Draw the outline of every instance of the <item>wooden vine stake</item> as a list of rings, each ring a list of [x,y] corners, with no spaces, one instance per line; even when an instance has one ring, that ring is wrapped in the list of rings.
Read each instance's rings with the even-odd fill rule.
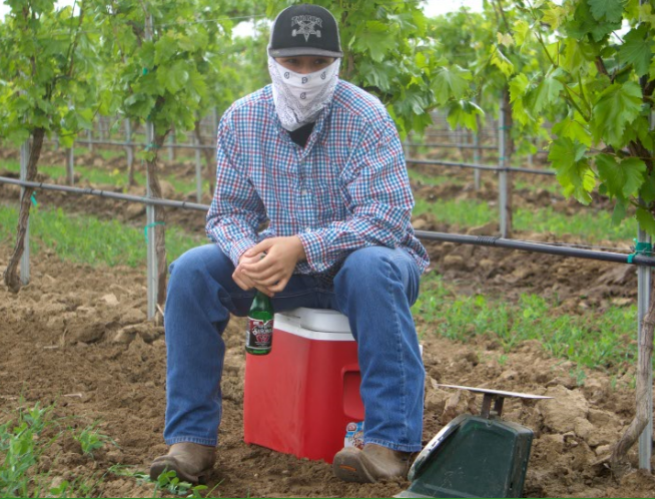
[[[16,242],[11,256],[7,268],[4,273],[4,281],[10,291],[17,293],[21,287],[21,282],[18,273],[18,269],[25,247],[25,237],[27,230],[31,205],[31,199],[35,188],[29,187],[25,187],[21,198]],[[45,132],[45,128],[37,128],[33,131],[26,180],[29,181],[36,181],[37,173],[37,167],[41,152]]]

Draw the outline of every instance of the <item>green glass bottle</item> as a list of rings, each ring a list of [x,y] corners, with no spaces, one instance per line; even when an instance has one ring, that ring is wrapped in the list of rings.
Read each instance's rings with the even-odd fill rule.
[[[255,355],[265,355],[271,352],[273,336],[273,325],[274,313],[271,301],[269,297],[258,290],[249,311],[246,338],[246,352]]]

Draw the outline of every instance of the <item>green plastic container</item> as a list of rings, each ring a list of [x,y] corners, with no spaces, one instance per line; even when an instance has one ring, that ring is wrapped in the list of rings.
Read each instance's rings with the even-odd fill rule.
[[[521,498],[534,432],[517,424],[496,419],[486,419],[478,416],[460,415],[440,431],[420,454],[412,467],[408,478],[412,481],[410,488],[395,497],[467,498],[474,497]]]

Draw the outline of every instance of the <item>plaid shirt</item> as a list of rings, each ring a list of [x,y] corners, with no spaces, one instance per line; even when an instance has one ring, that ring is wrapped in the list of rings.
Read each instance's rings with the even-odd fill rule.
[[[379,100],[356,86],[340,80],[331,102],[320,115],[304,149],[294,143],[277,118],[270,85],[235,102],[226,112],[220,122],[217,139],[217,180],[215,194],[207,216],[206,233],[236,265],[244,252],[267,237],[299,235],[306,254],[306,260],[298,264],[296,272],[307,274],[334,274],[345,257],[354,250],[368,246],[401,247],[411,254],[422,272],[429,263],[427,252],[415,236],[410,220],[414,202],[409,184],[402,147],[393,121]],[[268,227],[258,234],[258,228],[268,220]]]

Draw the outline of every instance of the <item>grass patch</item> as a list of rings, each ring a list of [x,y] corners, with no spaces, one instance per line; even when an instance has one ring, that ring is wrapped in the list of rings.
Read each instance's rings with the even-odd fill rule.
[[[558,182],[549,180],[544,177],[535,177],[539,179],[537,182],[532,181],[532,182],[521,180],[516,180],[514,184],[516,190],[526,190],[530,191],[545,190],[550,193],[556,195],[563,196],[562,187]]]
[[[83,216],[68,214],[61,209],[53,210],[46,210],[36,207],[32,207],[30,219],[30,241],[32,250],[38,255],[41,250],[49,248],[54,250],[60,258],[78,263],[89,264],[94,266],[105,264],[110,266],[125,265],[136,267],[145,264],[147,247],[144,234],[144,229],[125,225],[117,221],[105,221],[93,216]],[[168,226],[166,232],[167,260],[171,262],[187,250],[207,242],[203,235],[191,235],[174,226]],[[18,213],[18,209],[11,207],[0,207],[0,239],[8,241],[14,240]]]
[[[432,273],[422,278],[421,293],[412,310],[415,315],[422,317],[426,324],[422,327],[423,331],[461,341],[481,335],[499,339],[505,352],[509,352],[520,342],[532,339],[539,340],[552,357],[569,359],[581,366],[615,373],[620,372],[635,362],[636,348],[625,339],[635,337],[637,320],[637,307],[612,307],[601,313],[592,310],[579,315],[563,314],[554,314],[553,309],[557,304],[536,295],[522,295],[517,303],[513,304],[482,295],[468,296],[458,295],[454,289],[446,285],[438,274]]]
[[[579,213],[573,216],[564,215],[555,211],[550,206],[539,210],[516,209],[514,214],[513,223],[514,229],[521,231],[540,232],[550,232],[559,236],[566,235],[576,235],[587,241],[594,242],[603,240],[624,241],[631,241],[637,231],[637,224],[635,219],[626,219],[619,227],[611,224],[611,213],[603,211],[592,213]],[[498,221],[498,211],[495,207],[491,209],[486,203],[469,200],[437,200],[433,202],[417,198],[414,210],[414,215],[425,213],[430,213],[439,221],[464,227],[472,227]]]
[[[570,217],[554,211],[550,206],[546,208],[536,211],[521,209],[517,210],[514,216],[514,224],[517,230],[537,232],[551,232],[559,235],[570,234],[579,236],[586,240],[597,241],[603,240],[622,241],[632,241],[637,232],[637,221],[633,218],[628,218],[619,225],[613,225],[611,221],[611,213],[607,211],[589,212],[582,212]]]

